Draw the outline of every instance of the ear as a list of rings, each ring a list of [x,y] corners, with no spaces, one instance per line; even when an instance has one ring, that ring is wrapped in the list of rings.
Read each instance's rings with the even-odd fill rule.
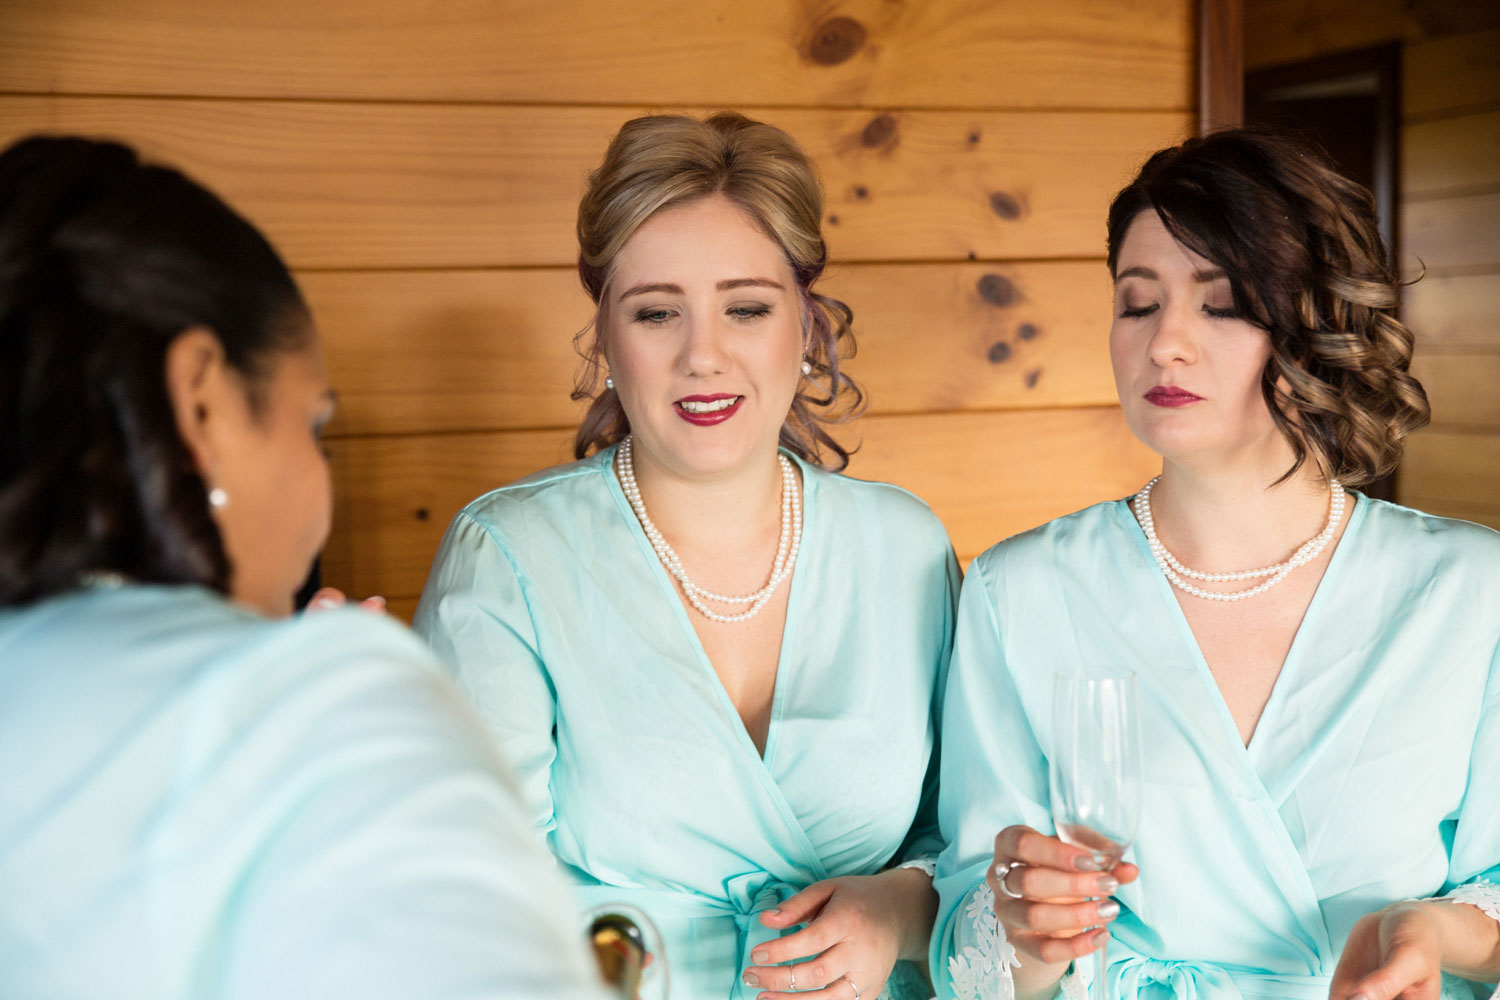
[[[220,340],[207,328],[193,327],[177,335],[167,349],[164,372],[167,392],[179,435],[186,446],[199,472],[206,476],[218,463],[217,421],[221,421],[224,409],[231,401],[225,392],[231,388],[227,360]]]

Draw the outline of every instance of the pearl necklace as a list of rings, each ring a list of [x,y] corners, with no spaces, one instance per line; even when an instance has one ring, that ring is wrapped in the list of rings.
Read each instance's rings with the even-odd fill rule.
[[[660,561],[681,587],[691,605],[706,618],[719,623],[732,623],[747,620],[759,613],[782,582],[791,575],[800,546],[802,531],[802,510],[796,475],[792,464],[782,453],[777,455],[782,478],[781,508],[781,528],[777,551],[769,579],[762,588],[748,595],[724,595],[705,590],[690,581],[678,556],[648,516],[633,470],[632,437],[627,435],[621,442],[616,456],[616,469],[622,490]],[[717,613],[706,606],[705,601],[734,605],[751,605],[746,611],[729,615]]]
[[[1346,499],[1345,490],[1337,480],[1331,481],[1330,513],[1327,524],[1320,533],[1302,544],[1287,561],[1258,569],[1223,573],[1208,573],[1191,569],[1180,563],[1157,538],[1150,502],[1151,491],[1160,480],[1158,475],[1145,485],[1136,497],[1136,512],[1156,561],[1170,582],[1180,590],[1204,599],[1220,601],[1237,601],[1264,593],[1286,578],[1291,571],[1316,559],[1331,540],[1344,514]],[[1262,578],[1270,578],[1255,586],[1234,592],[1216,592],[1203,589],[1188,582],[1188,578],[1210,582],[1222,582]]]

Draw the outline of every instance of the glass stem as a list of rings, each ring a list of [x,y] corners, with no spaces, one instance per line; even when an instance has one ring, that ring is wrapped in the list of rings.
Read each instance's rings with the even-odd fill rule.
[[[1095,955],[1095,978],[1096,987],[1093,992],[1097,1000],[1107,1000],[1107,991],[1105,979],[1107,942],[1109,938],[1107,933]]]

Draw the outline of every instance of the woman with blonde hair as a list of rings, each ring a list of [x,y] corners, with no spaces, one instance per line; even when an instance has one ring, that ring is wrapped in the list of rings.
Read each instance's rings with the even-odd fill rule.
[[[1427,423],[1427,399],[1408,369],[1414,338],[1396,317],[1398,290],[1375,225],[1371,196],[1311,151],[1267,134],[1231,130],[1158,152],[1112,203],[1107,231],[1115,297],[1109,347],[1122,406],[1134,434],[1162,456],[1162,472],[1132,497],[1097,505],[1002,542],[972,564],[960,606],[943,745],[942,827],[951,841],[938,866],[942,906],[933,948],[940,998],[1081,996],[1090,953],[1108,944],[1100,997],[1236,1000],[1432,1000],[1473,996],[1465,980],[1493,983],[1500,974],[1500,534],[1475,525],[1431,516],[1355,492],[1395,467],[1405,435]],[[1117,668],[1136,674],[1142,754],[1139,833],[1119,865],[1054,837],[1048,771],[1063,737],[1053,730],[1053,675]]]
[[[484,495],[457,515],[445,536],[415,621],[470,694],[507,757],[518,764],[533,823],[588,901],[635,903],[662,929],[675,999],[777,997],[792,993],[827,1000],[880,996],[899,959],[923,960],[934,907],[936,695],[945,673],[958,575],[945,530],[924,504],[899,488],[837,476],[848,455],[825,426],[859,399],[839,362],[851,348],[849,308],[814,290],[825,264],[819,183],[808,157],[781,130],[728,112],[705,120],[661,115],[626,122],[612,142],[579,207],[580,278],[598,307],[577,392],[594,400],[576,438],[578,460]]]

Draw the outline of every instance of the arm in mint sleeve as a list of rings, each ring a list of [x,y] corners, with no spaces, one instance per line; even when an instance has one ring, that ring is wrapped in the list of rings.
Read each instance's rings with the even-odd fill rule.
[[[993,859],[996,835],[1005,827],[1021,824],[1049,834],[1052,829],[1048,799],[1047,764],[1030,724],[1022,692],[1011,671],[996,609],[1005,582],[995,575],[1001,568],[999,555],[990,560],[983,556],[972,563],[961,594],[945,701],[939,809],[940,831],[947,845],[939,859],[936,886],[941,900],[932,942],[931,969],[939,1000],[1009,1000],[1015,996],[1012,968],[1020,964],[992,910],[993,895],[984,878]],[[1060,983],[1063,997],[1079,995],[1080,979],[1070,974]]]
[[[407,630],[379,620],[333,635],[316,659],[299,667],[271,667],[224,696],[218,715],[234,720],[259,753],[215,754],[213,760],[255,760],[254,783],[224,769],[213,796],[238,789],[255,808],[238,807],[233,814],[252,818],[236,827],[265,833],[222,917],[221,947],[199,968],[197,995],[243,1000],[248,998],[402,1000],[604,1000],[569,890],[536,840],[509,774],[472,713]]]
[[[943,706],[948,677],[961,575],[951,544],[948,548],[939,601],[941,605],[941,640],[938,644],[938,661],[931,701],[931,723],[935,741],[924,781],[923,792],[911,830],[897,855],[898,866],[919,868],[934,875],[936,860],[944,846],[938,820],[938,793],[941,764],[941,735],[943,731]]]
[[[469,700],[519,782],[522,797],[533,825],[545,835],[556,827],[549,775],[555,758],[556,699],[552,681],[541,656],[522,577],[497,537],[465,512],[458,513],[444,535],[413,621],[413,629],[423,637]]]
[[[1473,906],[1500,926],[1500,647],[1493,656],[1470,762],[1467,789],[1454,831],[1445,898]],[[1471,970],[1478,981],[1492,984],[1500,979],[1500,946],[1493,947],[1489,962],[1477,963],[1482,967]],[[1500,940],[1496,927],[1486,926],[1487,937],[1492,944]]]

